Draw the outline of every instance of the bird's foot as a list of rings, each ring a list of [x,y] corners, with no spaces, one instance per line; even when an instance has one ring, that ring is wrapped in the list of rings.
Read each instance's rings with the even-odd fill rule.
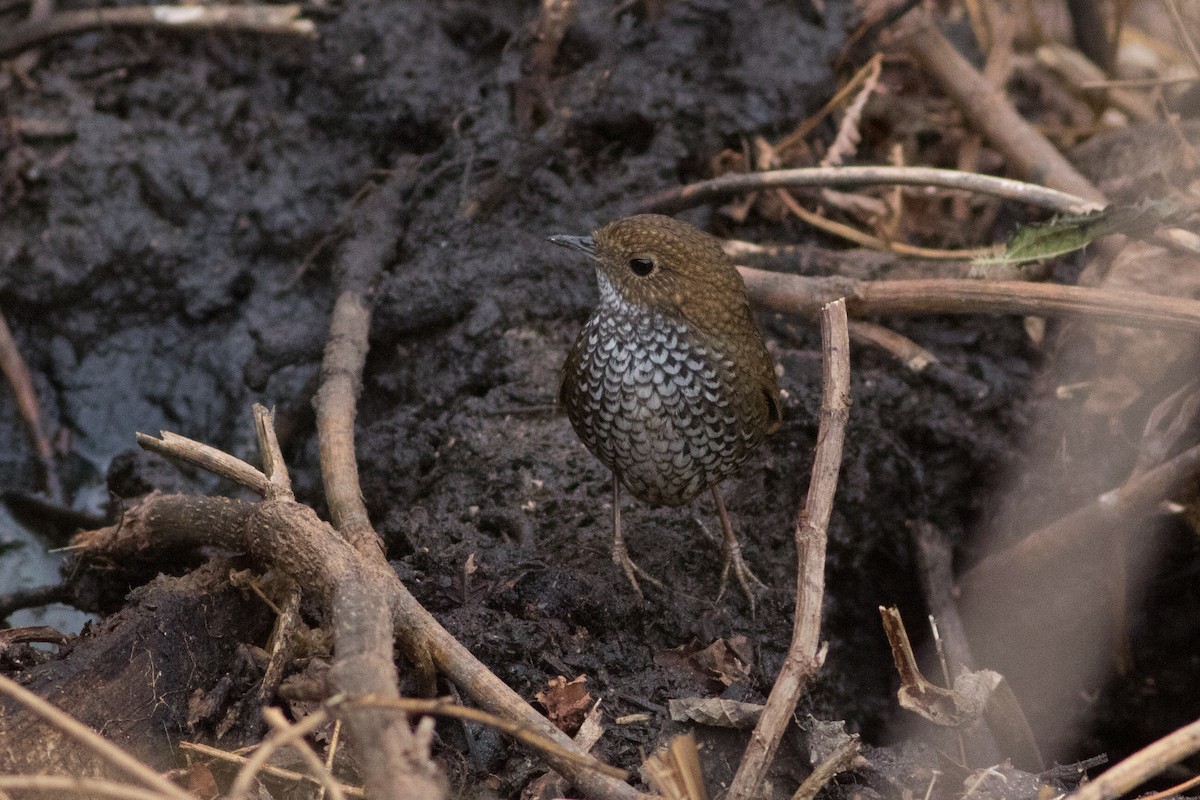
[[[639,599],[644,600],[645,596],[638,581],[638,575],[659,590],[665,590],[664,584],[641,567],[630,558],[622,538],[614,541],[612,556],[613,562],[621,568]]]
[[[727,587],[728,576],[731,571],[736,578],[744,596],[748,599],[752,615],[756,612],[756,590],[765,590],[767,586],[750,568],[743,558],[740,545],[736,538],[726,538],[722,544],[722,564],[717,601],[721,599]]]

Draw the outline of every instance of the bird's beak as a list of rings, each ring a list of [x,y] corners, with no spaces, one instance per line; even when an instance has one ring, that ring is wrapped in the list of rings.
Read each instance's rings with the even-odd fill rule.
[[[578,236],[557,234],[548,237],[548,241],[558,245],[583,252],[593,258],[596,258],[596,246],[593,237],[589,236]]]

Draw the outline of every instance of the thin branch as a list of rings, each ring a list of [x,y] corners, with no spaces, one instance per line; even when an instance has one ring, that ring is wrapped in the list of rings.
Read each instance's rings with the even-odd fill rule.
[[[274,728],[240,769],[227,795],[230,800],[247,800],[251,788],[255,779],[276,752],[315,730],[330,719],[328,706],[309,715],[295,724],[282,729]],[[364,758],[371,758],[370,753],[364,753]]]
[[[35,450],[42,472],[43,483],[52,501],[62,504],[64,495],[57,471],[54,451],[42,427],[40,408],[28,367],[4,317],[0,313],[0,369],[13,390],[19,412]]]
[[[628,776],[624,770],[607,764],[578,749],[567,749],[523,725],[482,711],[443,700],[426,700],[410,698],[389,699],[357,698],[346,703],[347,708],[375,708],[396,710],[411,715],[423,715],[442,716],[484,724],[505,733],[531,748],[548,756],[618,780],[625,780]]]
[[[1025,182],[983,174],[925,167],[862,166],[858,167],[801,168],[750,173],[731,173],[712,179],[660,192],[645,199],[638,206],[644,212],[672,213],[732,194],[771,188],[784,188],[843,186],[902,185],[964,190],[1031,204],[1061,213],[1082,213],[1103,207],[1102,198],[1070,193]]]
[[[1067,796],[1067,800],[1113,800],[1163,772],[1171,766],[1200,751],[1200,721],[1196,721],[1181,728],[1129,756]]]
[[[351,231],[340,250],[334,273],[338,291],[320,370],[320,386],[314,398],[322,477],[333,526],[355,552],[356,579],[341,581],[336,588],[332,607],[336,646],[330,676],[335,688],[349,696],[399,697],[398,676],[394,656],[393,600],[405,591],[384,556],[384,544],[372,526],[362,497],[354,445],[356,409],[369,342],[370,310],[368,295],[383,267],[393,255],[403,228],[394,223],[420,173],[412,161],[400,164],[358,209]],[[382,800],[420,797],[435,800],[446,795],[445,773],[431,760],[429,737],[388,715],[366,710],[347,715],[345,724],[350,742],[365,755],[360,761],[368,793]],[[420,651],[412,651],[421,670]]]
[[[135,434],[136,441],[142,448],[156,453],[172,460],[193,465],[245,487],[265,498],[272,490],[270,480],[261,471],[242,460],[211,446],[168,431],[161,431],[159,439],[139,432]]]
[[[198,743],[182,742],[178,745],[181,749],[191,751],[204,756],[236,764],[243,765],[247,762],[248,757]],[[275,777],[296,782],[309,783],[316,787],[322,786],[316,777],[270,765],[264,765],[259,772]],[[364,797],[365,793],[362,788],[345,784],[340,784],[343,794],[353,797]]]
[[[242,6],[222,5],[192,6],[135,6],[119,8],[101,8],[58,12],[44,19],[27,21],[16,25],[0,36],[0,58],[8,58],[28,48],[53,38],[80,33],[100,28],[153,28],[178,31],[233,30],[265,34],[280,34],[314,37],[317,29],[311,20],[299,18],[301,10],[299,5],[250,5]]]
[[[1157,467],[1141,474],[1117,488],[1105,493],[1086,505],[1029,535],[1012,546],[988,556],[961,577],[960,586],[964,593],[973,592],[983,582],[1010,584],[1012,575],[1025,571],[1032,565],[1053,564],[1066,553],[1079,552],[1089,547],[1097,532],[1108,529],[1115,520],[1152,513],[1163,498],[1168,497],[1200,470],[1200,444],[1183,452]]]
[[[849,342],[845,303],[839,300],[825,305],[821,311],[823,386],[819,431],[806,504],[796,521],[795,534],[798,562],[796,607],[792,640],[782,668],[771,691],[726,797],[730,800],[746,800],[758,796],[767,770],[772,762],[799,698],[819,670],[824,658],[820,637],[827,531],[839,474],[845,428],[849,416],[850,388]]]
[[[860,750],[860,744],[857,736],[845,740],[831,753],[815,767],[792,796],[792,800],[811,800],[839,773],[849,769],[857,758]]]
[[[11,697],[64,733],[80,742],[113,766],[164,796],[179,800],[194,800],[191,795],[142,762],[123,750],[68,714],[6,677],[0,675],[0,693]]]
[[[302,759],[319,782],[323,790],[334,800],[346,800],[339,784],[315,752],[302,736],[291,740],[290,744],[292,748]],[[282,733],[287,731],[291,726],[278,708],[266,707],[263,711],[263,718],[274,731]]]
[[[849,312],[854,317],[889,314],[916,316],[934,314],[997,314],[1047,316],[1078,316],[1125,326],[1195,332],[1200,330],[1200,301],[1131,292],[1054,284],[1039,284],[1021,281],[986,281],[959,279],[927,279],[884,281],[863,281],[840,277],[810,277],[739,267],[752,301],[761,307],[785,313],[812,315],[825,303],[844,296]]]

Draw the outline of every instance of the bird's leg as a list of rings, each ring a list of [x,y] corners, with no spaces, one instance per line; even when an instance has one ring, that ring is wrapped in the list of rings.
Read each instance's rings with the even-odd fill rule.
[[[709,486],[721,521],[723,534],[722,553],[723,557],[718,596],[718,601],[725,591],[727,578],[731,568],[750,604],[752,613],[755,607],[753,585],[766,589],[766,584],[754,574],[743,559],[740,545],[733,530],[731,521],[720,494],[718,486],[715,482]]]
[[[614,563],[620,566],[635,592],[641,600],[644,596],[636,576],[640,575],[651,584],[660,589],[665,589],[663,584],[635,563],[628,554],[622,531],[620,515],[620,482],[615,472],[613,478],[613,529],[614,533],[612,555]]]

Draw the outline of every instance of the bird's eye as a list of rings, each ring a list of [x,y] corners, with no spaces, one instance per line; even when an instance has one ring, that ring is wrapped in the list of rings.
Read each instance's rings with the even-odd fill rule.
[[[655,262],[649,258],[632,258],[629,262],[629,266],[632,272],[636,275],[642,277],[648,276],[655,269]]]

